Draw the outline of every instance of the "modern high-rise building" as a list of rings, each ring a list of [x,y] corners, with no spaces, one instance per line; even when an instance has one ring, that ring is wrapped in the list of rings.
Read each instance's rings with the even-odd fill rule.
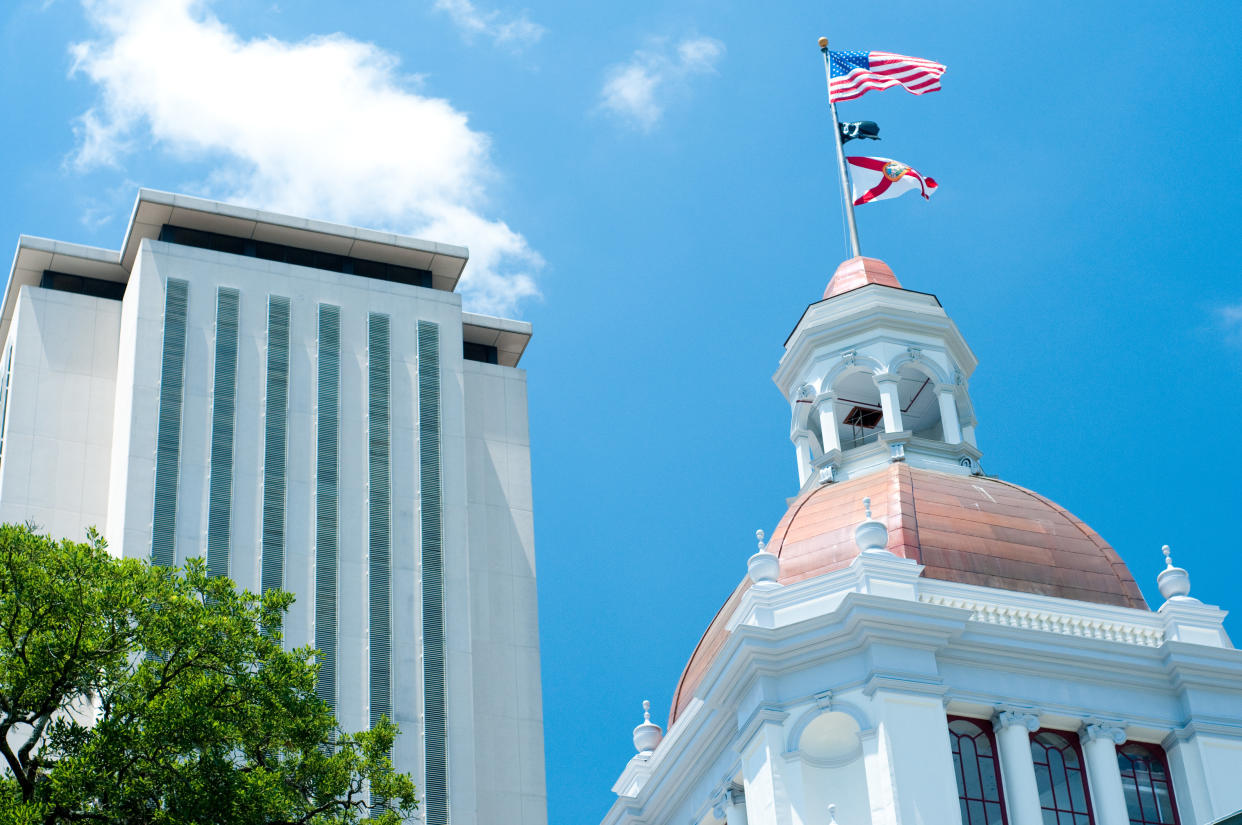
[[[469,257],[465,248],[142,189],[120,251],[23,236],[19,241],[0,318],[0,520],[34,523],[54,535],[82,539],[88,526],[98,526],[116,553],[170,566],[203,555],[210,571],[253,591],[281,587],[297,596],[283,628],[289,646],[312,645],[322,654],[319,689],[346,730],[364,729],[385,713],[400,725],[394,764],[416,777],[428,825],[502,822],[544,825],[546,811],[529,448],[525,372],[517,367],[531,334],[530,324],[464,312],[455,288]]]
[[[1225,611],[1192,598],[1189,574],[1169,560],[1156,582],[1164,603],[1151,610],[1120,556],[1094,530],[1046,497],[983,472],[968,384],[977,359],[935,296],[905,288],[884,262],[858,256],[839,266],[821,299],[806,307],[787,341],[774,380],[789,404],[799,489],[780,522],[738,573],[741,581],[710,621],[674,689],[666,734],[648,717],[634,731],[635,750],[613,788],[617,798],[602,823],[610,825],[1207,825],[1242,808],[1242,659],[1224,630]]]

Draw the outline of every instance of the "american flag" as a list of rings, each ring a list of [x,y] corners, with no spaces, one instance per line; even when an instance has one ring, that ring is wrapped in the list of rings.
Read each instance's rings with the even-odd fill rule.
[[[856,99],[873,89],[882,89],[900,84],[913,94],[917,95],[940,90],[940,78],[946,69],[944,65],[928,60],[879,51],[864,52],[858,51],[830,51],[830,101],[837,102]]]

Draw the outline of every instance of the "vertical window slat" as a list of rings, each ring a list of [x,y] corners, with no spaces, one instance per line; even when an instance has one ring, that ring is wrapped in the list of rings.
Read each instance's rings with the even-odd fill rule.
[[[188,281],[169,278],[166,283],[163,338],[157,421],[151,559],[153,564],[168,567],[175,565],[175,538],[185,360],[188,299]]]
[[[284,576],[288,397],[289,369],[290,303],[287,297],[271,295],[268,303],[264,438],[264,456],[261,549],[261,587],[263,591],[284,589]]]
[[[445,663],[441,474],[439,328],[437,324],[420,321],[417,326],[420,497],[421,511],[422,615],[423,623],[425,752],[425,820],[428,825],[447,825],[449,818],[449,802],[447,792],[447,769]]]
[[[238,289],[220,287],[217,291],[216,326],[211,425],[207,544],[208,576],[228,576],[230,571],[231,497],[233,482],[235,411],[238,347],[239,305],[240,295]]]
[[[318,324],[317,424],[316,461],[316,540],[315,643],[319,653],[319,676],[316,687],[317,694],[336,711],[336,675],[338,552],[339,438],[340,378],[340,309],[336,306],[320,303]]]
[[[373,727],[383,717],[393,718],[391,687],[391,518],[390,424],[390,320],[387,314],[371,313],[368,319],[368,439],[369,577],[370,720]],[[374,800],[382,810],[383,800]]]

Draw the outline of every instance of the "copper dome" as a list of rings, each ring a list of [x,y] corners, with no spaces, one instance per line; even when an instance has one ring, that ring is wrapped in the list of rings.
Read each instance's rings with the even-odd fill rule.
[[[874,517],[887,523],[889,551],[916,560],[925,566],[923,577],[1132,608],[1147,608],[1137,584],[1115,551],[1087,525],[1056,504],[1037,494],[999,479],[949,474],[892,463],[886,470],[841,483],[817,487],[794,501],[773,533],[767,549],[781,558],[780,583],[790,584],[847,567],[858,554],[852,533],[863,517],[862,498],[871,497]],[[724,625],[750,582],[745,578],[715,617],[693,653],[677,685],[669,718],[670,725],[684,709],[728,635]]]

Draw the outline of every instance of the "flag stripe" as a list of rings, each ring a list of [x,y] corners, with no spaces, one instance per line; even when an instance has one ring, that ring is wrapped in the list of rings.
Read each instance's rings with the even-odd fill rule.
[[[947,67],[933,61],[884,52],[830,52],[830,100],[834,102],[856,99],[871,90],[889,88],[896,85],[901,85],[913,94],[922,94],[939,90],[941,77]]]
[[[854,205],[861,205],[879,200],[895,197],[909,191],[917,191],[925,199],[930,199],[930,195],[936,191],[938,185],[933,178],[925,177],[909,166],[887,158],[856,156],[846,157],[847,163],[855,169],[851,176],[853,187]],[[892,163],[905,170],[896,180],[891,179],[885,174],[886,168]]]

